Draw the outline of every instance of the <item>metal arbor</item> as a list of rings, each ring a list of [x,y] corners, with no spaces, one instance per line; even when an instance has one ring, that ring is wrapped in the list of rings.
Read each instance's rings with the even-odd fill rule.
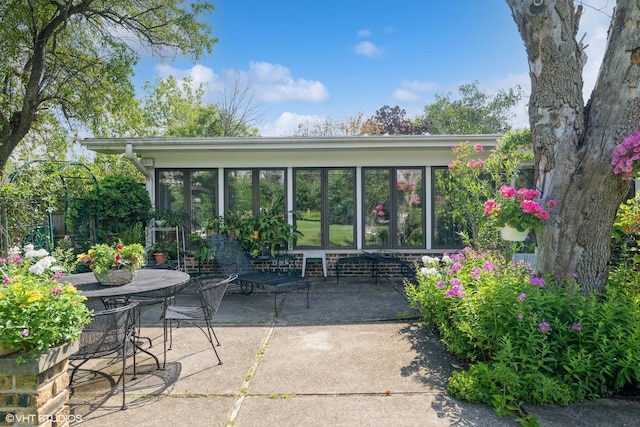
[[[55,246],[55,238],[54,211],[60,212],[60,207],[56,207],[56,203],[61,204],[63,234],[71,236],[74,241],[90,242],[96,244],[100,214],[100,192],[98,182],[89,168],[84,163],[66,161],[34,160],[23,164],[9,176],[9,184],[28,183],[28,178],[35,179],[40,178],[41,182],[31,184],[33,189],[39,185],[38,191],[27,195],[21,200],[29,209],[29,214],[22,215],[18,212],[8,212],[7,206],[10,201],[4,203],[1,213],[2,235],[2,253],[6,253],[10,246],[31,243],[37,248],[42,248],[52,251]],[[77,196],[82,195],[94,187],[98,198],[93,207],[84,199]],[[72,210],[75,227],[70,230],[67,218]],[[57,180],[61,188],[51,185],[52,189],[42,187]],[[43,168],[33,168],[37,164],[41,164]]]

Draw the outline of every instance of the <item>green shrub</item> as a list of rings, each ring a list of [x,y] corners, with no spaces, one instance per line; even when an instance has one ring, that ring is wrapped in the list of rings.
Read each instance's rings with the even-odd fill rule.
[[[517,412],[520,404],[567,404],[589,398],[605,396],[625,386],[640,384],[640,310],[637,287],[639,273],[617,270],[612,273],[604,295],[584,296],[574,278],[570,277],[563,283],[552,283],[547,279],[531,276],[528,266],[505,261],[494,253],[465,249],[459,253],[442,259],[423,257],[423,266],[418,269],[417,284],[407,283],[406,287],[411,303],[422,310],[423,325],[439,330],[442,341],[449,351],[469,366],[467,370],[456,372],[449,380],[449,391],[456,397],[474,402],[482,402],[493,405],[498,414]]]
[[[119,241],[121,233],[128,234],[132,226],[136,224],[146,224],[151,215],[151,202],[145,187],[139,183],[134,178],[127,176],[113,175],[100,180],[98,184],[99,188],[92,188],[81,198],[76,199],[72,202],[66,219],[73,229],[81,228],[82,224],[91,222],[96,211],[96,205],[100,206],[100,216],[98,224],[98,240],[109,244]]]

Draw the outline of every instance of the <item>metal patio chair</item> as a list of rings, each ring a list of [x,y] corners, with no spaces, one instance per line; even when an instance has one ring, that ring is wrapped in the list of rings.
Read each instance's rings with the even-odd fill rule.
[[[172,348],[172,321],[189,323],[199,328],[204,334],[211,345],[218,360],[218,365],[223,364],[215,347],[221,345],[212,327],[212,320],[216,313],[229,284],[237,278],[237,274],[233,274],[223,279],[213,276],[200,276],[195,279],[200,302],[200,305],[184,305],[166,304],[163,315],[164,331],[164,356],[163,367],[166,362],[167,340],[167,333],[169,336],[169,349]],[[199,324],[204,322],[204,327]]]
[[[104,358],[114,354],[122,359],[122,369],[121,373],[122,385],[122,410],[126,409],[126,379],[125,374],[129,344],[133,350],[133,378],[136,378],[136,346],[133,340],[136,335],[136,328],[140,311],[139,302],[134,302],[127,305],[95,312],[90,323],[84,327],[79,340],[79,350],[70,357],[70,361],[80,361],[73,369],[70,378],[71,383],[77,371],[83,364],[92,359]]]

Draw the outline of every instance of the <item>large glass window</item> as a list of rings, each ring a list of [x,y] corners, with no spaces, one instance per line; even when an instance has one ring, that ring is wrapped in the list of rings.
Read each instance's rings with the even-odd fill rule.
[[[203,228],[207,221],[217,217],[217,170],[210,169],[200,170],[184,169],[180,170],[157,170],[156,210],[163,212],[171,212],[175,218],[179,218],[187,233]]]
[[[424,213],[422,201],[424,197],[424,168],[364,168],[363,173],[364,216],[363,220],[364,232],[364,247],[368,248],[385,247],[399,248],[404,247],[424,247]]]
[[[455,248],[462,247],[462,242],[458,234],[461,230],[454,219],[453,207],[447,198],[447,194],[451,194],[457,190],[449,178],[449,171],[447,167],[434,167],[432,170],[432,182],[433,186],[432,197],[432,248]]]
[[[295,190],[295,200],[294,210],[299,213],[296,223],[297,229],[303,233],[303,237],[299,238],[297,242],[297,247],[307,247],[326,248],[333,247],[348,248],[355,247],[355,170],[339,168],[334,169],[322,168],[298,169],[294,170]]]
[[[275,211],[283,213],[287,211],[285,193],[286,187],[286,175],[284,169],[225,169],[226,207],[225,212],[250,212],[257,216],[261,210]]]
[[[199,170],[191,172],[191,180],[190,203],[191,215],[194,225],[201,229],[205,227],[207,223],[218,217],[217,201],[218,177],[217,170]]]

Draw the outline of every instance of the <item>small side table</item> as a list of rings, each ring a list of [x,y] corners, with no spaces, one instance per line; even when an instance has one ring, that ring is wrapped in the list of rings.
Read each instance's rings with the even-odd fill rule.
[[[303,251],[302,270],[302,277],[305,277],[305,274],[307,261],[314,261],[318,262],[318,261],[322,262],[324,277],[325,279],[327,276],[327,269],[326,252],[321,250],[313,250],[311,251]]]

